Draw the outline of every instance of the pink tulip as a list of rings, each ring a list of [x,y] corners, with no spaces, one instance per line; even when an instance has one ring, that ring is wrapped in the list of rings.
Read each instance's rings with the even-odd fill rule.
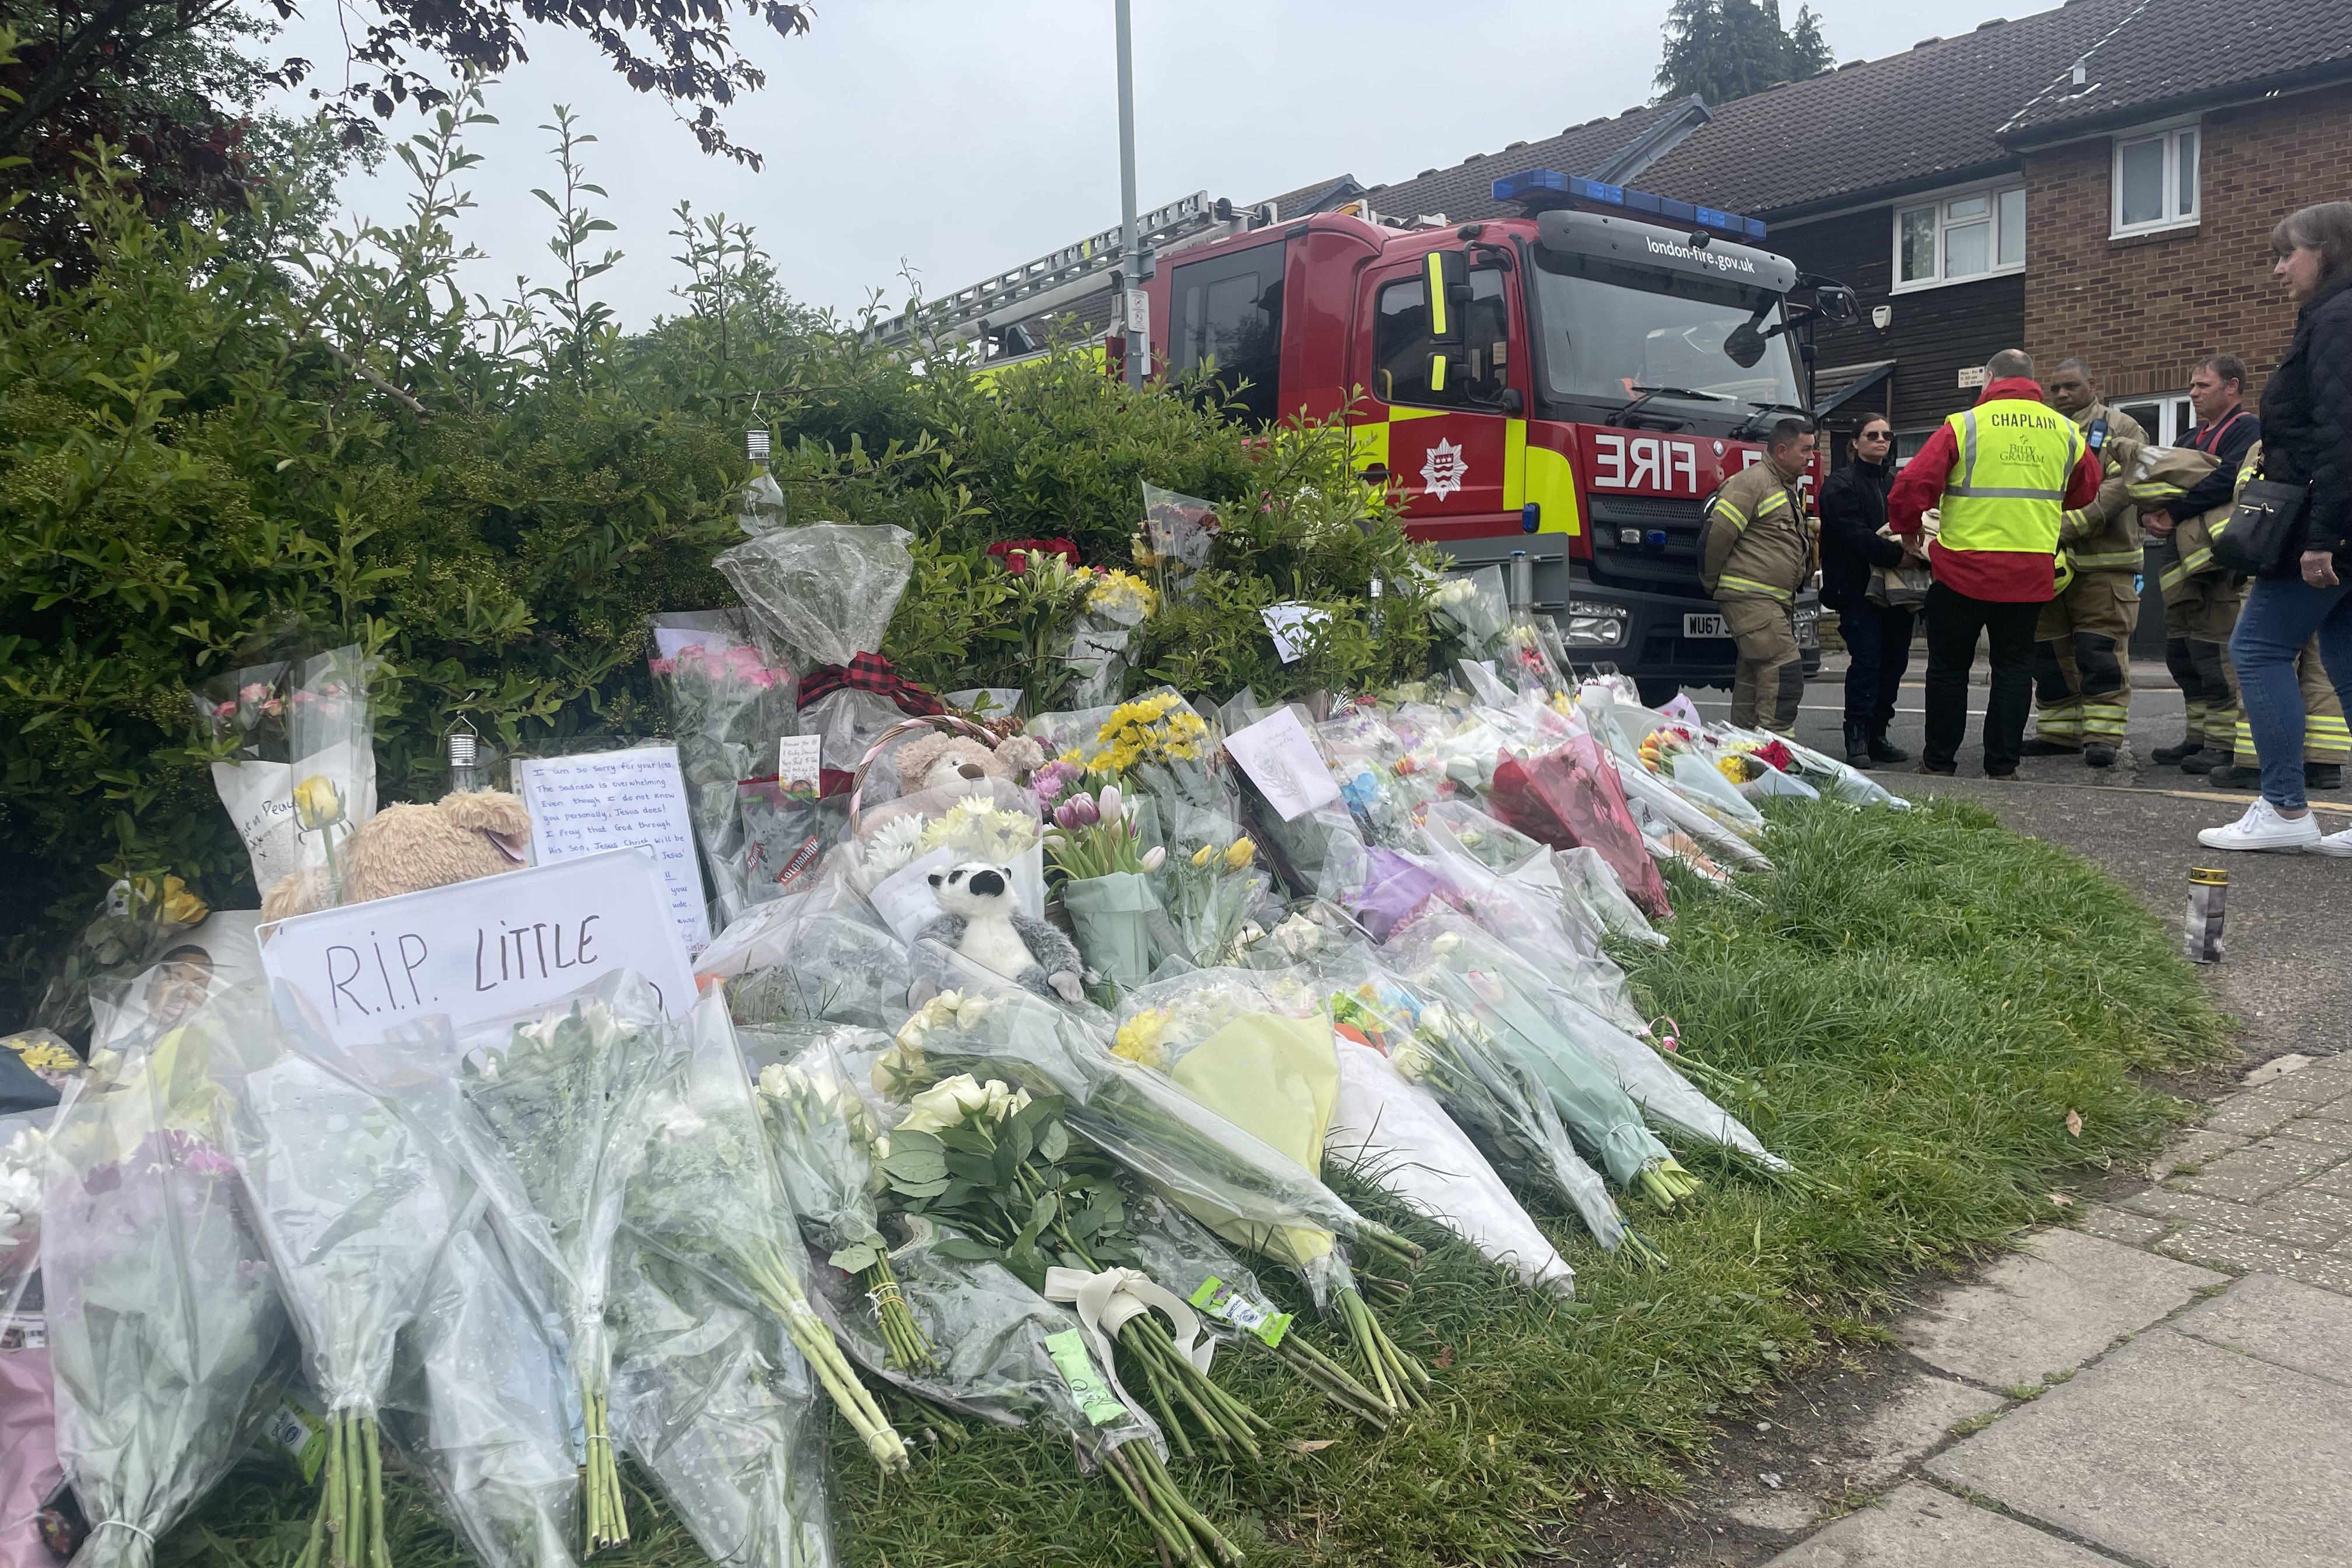
[[[1122,798],[1117,784],[1106,784],[1100,792],[1099,802],[1100,816],[1107,821],[1115,821],[1120,816],[1122,810]]]
[[[1096,803],[1087,794],[1081,792],[1064,803],[1055,811],[1055,819],[1060,826],[1071,830],[1094,826],[1101,817]]]
[[[1146,872],[1152,872],[1158,870],[1166,859],[1166,852],[1163,847],[1155,846],[1144,853],[1140,859],[1141,868]]]

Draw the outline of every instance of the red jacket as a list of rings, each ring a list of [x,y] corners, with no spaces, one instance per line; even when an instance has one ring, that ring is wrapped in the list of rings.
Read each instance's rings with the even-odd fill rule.
[[[1999,603],[2039,603],[2053,597],[2054,553],[2030,552],[1949,552],[1938,542],[1930,544],[1929,559],[1937,581],[1971,598]],[[1914,534],[1920,531],[1922,513],[1938,504],[1959,452],[1949,424],[1939,426],[1926,446],[1906,463],[1889,491],[1889,528],[1897,534]],[[2062,506],[2068,510],[2088,505],[2096,496],[2104,477],[2097,457],[2086,448],[2070,477]],[[2042,402],[2042,387],[2031,378],[2013,377],[1991,382],[1979,395],[1979,405],[2002,398]]]

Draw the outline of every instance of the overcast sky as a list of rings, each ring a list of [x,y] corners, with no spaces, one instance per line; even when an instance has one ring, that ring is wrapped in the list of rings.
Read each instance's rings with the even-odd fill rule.
[[[478,130],[463,237],[487,255],[467,270],[467,288],[505,296],[519,271],[546,277],[551,216],[530,192],[556,184],[544,124],[563,101],[599,141],[584,153],[626,259],[595,284],[630,326],[676,308],[671,211],[681,198],[750,223],[799,300],[850,311],[879,287],[893,310],[906,297],[902,264],[936,295],[1118,223],[1119,201],[1112,0],[819,0],[812,32],[790,42],[762,31],[750,41],[769,86],[724,115],[733,139],[765,154],[761,174],[706,156],[665,103],[628,89],[589,47],[552,28],[533,34],[532,59],[490,88],[488,108],[501,123]],[[1650,98],[1667,0],[1487,0],[1461,7],[1412,0],[1134,0],[1139,203],[1147,208],[1199,190],[1246,203],[1345,173],[1378,184],[1627,108]],[[2047,9],[2044,0],[1948,0],[1931,13],[1877,0],[1817,0],[1840,62],[1903,51],[1936,28],[1953,36],[1990,17]],[[276,46],[341,75],[341,44],[329,0],[310,0]],[[346,208],[381,221],[398,216],[406,173],[388,159],[383,172],[347,182]],[[417,130],[412,110],[394,128]]]

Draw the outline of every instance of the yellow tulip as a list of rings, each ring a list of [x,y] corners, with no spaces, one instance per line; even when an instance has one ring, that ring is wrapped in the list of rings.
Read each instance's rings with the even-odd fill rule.
[[[342,821],[344,814],[343,797],[335,783],[325,774],[313,774],[298,784],[293,791],[293,803],[299,825],[305,830],[317,831]]]
[[[1203,844],[1192,858],[1192,864],[1196,868],[1205,868],[1213,851],[1213,846]]]
[[[1228,868],[1236,871],[1242,870],[1251,865],[1255,853],[1255,842],[1246,837],[1235,840],[1226,852],[1224,858]]]

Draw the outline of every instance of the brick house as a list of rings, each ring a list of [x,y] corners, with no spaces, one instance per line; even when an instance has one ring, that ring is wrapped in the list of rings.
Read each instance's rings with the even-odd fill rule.
[[[2184,388],[2189,365],[2205,353],[2235,353],[2248,363],[2250,403],[2293,334],[2293,309],[2270,277],[2269,231],[2282,216],[2314,201],[2352,199],[2352,6],[2338,0],[2293,0],[2234,13],[2147,8],[2084,54],[2079,83],[2071,68],[2002,126],[2000,139],[2020,153],[2029,211],[2024,342],[2035,354],[2083,353],[2099,367],[2107,392],[2163,439],[2176,439],[2189,425]]]

